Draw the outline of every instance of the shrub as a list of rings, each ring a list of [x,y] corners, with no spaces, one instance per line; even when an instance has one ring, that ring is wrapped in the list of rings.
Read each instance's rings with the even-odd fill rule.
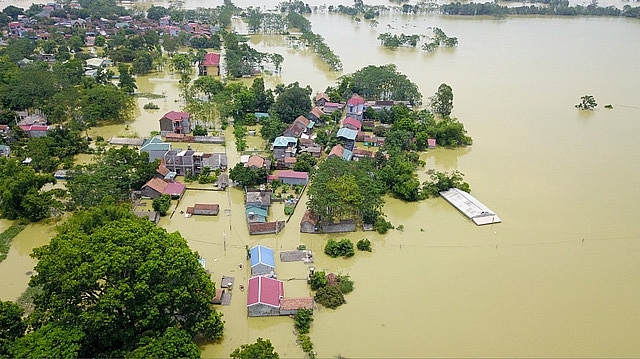
[[[324,252],[328,255],[332,257],[352,257],[355,253],[353,244],[350,240],[345,238],[339,241],[336,241],[332,239],[329,239],[325,247]]]
[[[314,298],[315,301],[328,308],[334,309],[343,304],[347,302],[346,301],[343,294],[338,286],[328,286],[323,288],[318,289]]]
[[[159,197],[155,198],[152,203],[152,205],[154,210],[159,212],[161,216],[165,216],[171,204],[171,198],[168,194],[164,194]]]
[[[371,242],[367,239],[362,239],[358,241],[356,245],[357,249],[361,251],[366,251],[371,252],[372,250],[371,246]]]
[[[326,275],[324,271],[318,271],[314,272],[310,280],[310,285],[312,290],[318,290],[327,286],[328,282]]]
[[[343,294],[345,294],[349,293],[353,291],[354,282],[352,281],[348,275],[338,275],[337,279],[338,285],[338,287]]]
[[[392,224],[381,217],[378,217],[374,223],[373,228],[380,234],[385,234],[387,233],[389,229],[393,229],[394,228]]]
[[[284,214],[288,216],[293,214],[295,210],[295,206],[293,205],[288,204],[284,206]]]
[[[145,109],[159,109],[159,106],[152,102],[150,102],[146,104],[142,107]]]
[[[299,309],[294,318],[295,326],[296,330],[301,334],[308,334],[311,324],[315,320],[312,316],[312,311],[309,309]]]

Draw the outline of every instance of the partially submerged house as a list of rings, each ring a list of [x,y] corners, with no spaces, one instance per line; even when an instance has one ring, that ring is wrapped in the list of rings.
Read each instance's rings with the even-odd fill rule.
[[[220,72],[220,54],[214,53],[207,53],[204,58],[204,60],[200,63],[199,70],[199,74],[202,76],[219,76]]]
[[[250,278],[248,285],[247,308],[249,317],[264,316],[280,316],[280,300],[284,295],[284,287],[283,282],[276,279],[260,276]]]
[[[149,154],[149,162],[152,162],[157,159],[162,159],[165,153],[171,149],[171,144],[163,142],[161,138],[157,137],[152,137],[151,139],[145,140],[139,151],[141,152],[145,152]]]
[[[273,221],[275,222],[253,223],[248,223],[249,235],[275,234],[279,233],[283,229],[284,229],[286,222],[284,221]]]
[[[316,215],[310,210],[306,210],[301,220],[300,225],[300,232],[305,233],[315,233],[318,229],[318,219]]]
[[[256,245],[250,249],[250,253],[251,273],[252,276],[265,275],[269,274],[273,275],[275,270],[275,258],[273,249],[265,246],[260,245]]]
[[[305,309],[313,311],[314,306],[314,302],[313,297],[284,297],[280,299],[280,315],[295,315],[300,309]]]
[[[159,120],[160,126],[160,131],[162,136],[165,136],[169,133],[183,134],[187,134],[191,132],[190,113],[186,112],[180,112],[171,110],[167,113]]]
[[[186,212],[189,215],[205,215],[214,216],[218,215],[219,211],[219,204],[197,203],[191,207],[187,207]]]

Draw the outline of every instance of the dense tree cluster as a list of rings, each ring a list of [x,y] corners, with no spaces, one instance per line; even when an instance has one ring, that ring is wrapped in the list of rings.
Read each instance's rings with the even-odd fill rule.
[[[240,347],[235,349],[232,353],[229,354],[231,358],[236,359],[254,359],[258,358],[263,359],[279,359],[279,354],[275,350],[269,339],[265,339],[258,337],[255,343],[249,344],[244,344]]]
[[[453,2],[448,4],[440,5],[439,8],[442,13],[448,15],[490,15],[495,16],[518,15],[539,15],[574,16],[611,16],[640,17],[640,7],[632,7],[626,4],[622,10],[612,5],[605,7],[598,6],[596,1],[586,6],[582,5],[577,5],[571,6],[567,0],[545,0],[543,5],[538,5],[508,6],[500,5],[494,2],[476,3],[472,2],[468,3]]]
[[[242,163],[237,163],[229,172],[229,178],[243,187],[246,187],[256,185],[265,184],[267,180],[268,171],[264,168],[253,168],[247,167]]]
[[[0,217],[13,220],[23,218],[32,221],[38,221],[57,213],[61,213],[63,209],[62,200],[65,195],[65,191],[57,188],[45,190],[42,188],[48,184],[56,184],[55,178],[49,174],[38,174],[32,167],[24,165],[14,158],[0,157]]]
[[[417,85],[408,79],[405,75],[398,72],[394,63],[380,66],[369,65],[351,74],[345,75],[340,78],[337,86],[333,87],[329,86],[325,92],[330,96],[332,100],[339,100],[346,101],[353,93],[357,93],[364,98],[372,100],[392,100],[407,101],[414,105],[421,105],[422,97],[419,91]]]
[[[111,148],[103,153],[99,154],[95,162],[90,164],[76,166],[69,172],[67,186],[70,196],[69,207],[91,208],[98,205],[104,197],[110,196],[118,202],[130,200],[132,190],[138,190],[150,179],[154,176],[158,165],[157,161],[149,162],[148,153],[144,152],[139,153],[136,149],[125,146],[121,148]]]
[[[66,225],[58,229],[59,234],[53,238],[49,244],[34,250],[34,257],[39,259],[29,286],[42,288],[42,292],[34,297],[35,309],[28,319],[30,330],[25,334],[23,326],[14,333],[1,333],[0,350],[8,347],[8,355],[15,357],[193,357],[199,355],[199,349],[192,339],[197,333],[209,339],[220,339],[224,324],[219,313],[212,309],[210,302],[215,290],[209,276],[198,262],[198,256],[189,249],[186,242],[177,232],[171,234],[147,221],[131,217],[131,212],[104,201],[99,207],[80,212]],[[7,312],[0,305],[0,318]],[[20,325],[14,318],[12,327]]]

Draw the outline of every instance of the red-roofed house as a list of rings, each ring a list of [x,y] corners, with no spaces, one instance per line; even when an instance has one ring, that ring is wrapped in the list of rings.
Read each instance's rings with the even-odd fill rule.
[[[247,300],[248,316],[252,317],[261,316],[276,316],[280,315],[280,300],[284,295],[284,289],[283,282],[276,279],[260,276],[250,278],[248,285],[248,298]]]
[[[342,145],[338,144],[333,147],[327,157],[329,158],[334,157],[338,157],[342,158],[345,149]]]
[[[20,128],[30,137],[42,137],[46,136],[49,128],[49,126],[45,125],[39,125],[33,124],[35,125],[19,125]]]
[[[247,167],[257,169],[264,168],[269,169],[270,165],[270,161],[269,161],[262,157],[258,155],[254,155],[250,156],[246,164]],[[269,167],[267,165],[268,163]]]
[[[172,110],[164,115],[159,121],[160,123],[160,127],[161,135],[164,136],[169,133],[186,134],[191,133],[190,113],[186,112],[178,112]]]
[[[364,106],[365,102],[363,98],[357,94],[353,94],[351,98],[347,102],[347,106],[346,117],[352,117],[358,120],[363,120]]]
[[[144,197],[155,198],[159,197],[163,194],[167,194],[174,198],[180,198],[184,193],[186,189],[185,185],[179,182],[167,182],[159,178],[155,177],[142,186],[141,191],[141,195]]]
[[[342,126],[353,130],[360,131],[362,126],[361,122],[351,117],[346,117],[343,121],[343,122]]]
[[[207,53],[199,67],[201,77],[202,76],[219,76],[220,54],[214,53]]]
[[[196,203],[193,207],[187,207],[186,213],[190,215],[214,215],[212,216],[218,215],[219,211],[219,204]]]
[[[280,315],[295,315],[300,309],[304,309],[313,310],[314,305],[314,301],[312,297],[285,297],[280,299]]]

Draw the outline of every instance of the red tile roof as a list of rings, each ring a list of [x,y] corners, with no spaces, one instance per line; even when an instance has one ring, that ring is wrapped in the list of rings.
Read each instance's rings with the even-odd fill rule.
[[[163,193],[168,194],[172,196],[182,196],[186,189],[186,185],[178,182],[170,182],[172,183],[167,183],[167,185]]]
[[[250,278],[248,286],[248,295],[247,306],[250,306],[258,304],[262,304],[275,307],[279,307],[280,303],[280,298],[284,296],[284,291],[283,282],[278,280],[262,276]]]
[[[360,130],[362,126],[362,123],[356,119],[355,119],[351,117],[346,117],[343,121],[343,127],[345,127],[348,125],[349,125],[353,126],[356,130]]]
[[[341,145],[335,145],[331,150],[328,156],[329,157],[333,156],[342,157],[344,153],[345,148]]]
[[[324,114],[324,112],[318,107],[313,107],[310,111],[310,113],[314,115],[318,118],[321,118]]]
[[[314,225],[317,224],[318,220],[317,216],[310,210],[306,210],[301,220],[301,223],[308,222],[314,224]]]
[[[167,187],[168,183],[159,178],[153,178],[147,182],[142,188],[148,187],[161,194],[163,194]]]
[[[288,297],[290,298],[285,297],[280,300],[280,309],[283,310],[311,309],[313,309],[314,302],[312,297]]]
[[[184,118],[188,118],[190,117],[190,113],[186,112],[179,112],[171,110],[162,117],[174,121],[182,120]]]
[[[205,66],[219,66],[220,60],[220,54],[214,53],[207,53],[205,56],[203,64]]]
[[[281,178],[292,178],[303,179],[307,180],[308,178],[308,172],[285,171],[280,171],[278,175],[280,179]]]
[[[347,104],[352,105],[357,105],[364,104],[365,102],[363,98],[357,94],[353,94],[351,98],[347,101]]]
[[[252,167],[261,168],[263,167],[265,163],[265,159],[260,156],[256,155],[252,155],[248,160],[247,163],[247,167]]]

